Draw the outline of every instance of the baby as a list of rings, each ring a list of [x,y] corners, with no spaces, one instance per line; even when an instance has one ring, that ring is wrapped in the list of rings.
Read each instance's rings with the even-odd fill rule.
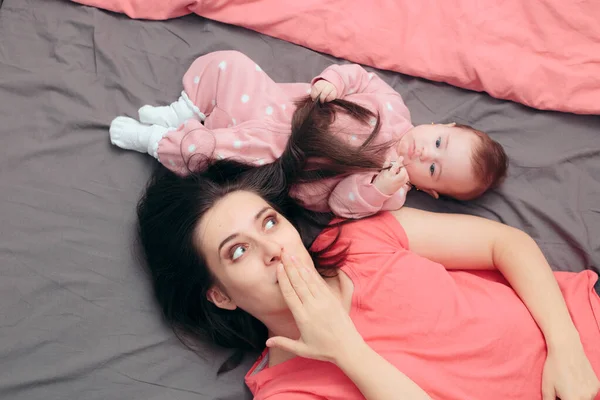
[[[331,65],[309,83],[276,83],[255,63],[243,54],[233,51],[219,51],[202,56],[193,62],[183,79],[184,90],[178,100],[170,105],[161,107],[143,106],[139,111],[139,122],[129,117],[117,117],[110,125],[110,141],[118,147],[148,153],[168,168],[179,174],[188,174],[191,158],[199,155],[215,159],[232,158],[257,165],[273,162],[281,155],[289,137],[295,106],[294,101],[309,94],[313,100],[327,102],[337,99],[349,100],[375,113],[367,126],[349,115],[337,113],[330,132],[343,138],[354,147],[360,146],[378,126],[379,131],[372,144],[394,143],[386,148],[386,162],[379,173],[368,171],[328,181],[323,185],[301,185],[293,189],[291,194],[307,208],[317,211],[331,211],[340,217],[361,218],[381,211],[399,209],[404,203],[406,195],[412,186],[435,197],[443,195],[462,200],[474,199],[500,183],[506,174],[507,157],[501,146],[484,133],[465,125],[443,124],[412,125],[409,112],[399,94],[381,79],[356,64]]]

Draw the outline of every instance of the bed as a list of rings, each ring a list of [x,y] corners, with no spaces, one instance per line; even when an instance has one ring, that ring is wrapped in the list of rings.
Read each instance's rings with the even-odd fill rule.
[[[277,81],[307,81],[329,64],[342,61],[290,43],[241,28],[191,15],[166,21],[143,21],[62,0],[0,0],[0,217],[0,399],[250,399],[242,378],[253,360],[251,356],[236,370],[217,378],[216,371],[229,352],[204,346],[198,355],[183,347],[161,319],[134,245],[135,205],[155,164],[150,157],[120,150],[110,145],[107,126],[116,114],[134,115],[142,104],[171,102],[181,90],[181,76],[195,57],[215,50],[232,49],[246,53]],[[489,133],[505,147],[511,159],[510,175],[503,187],[471,203],[434,200],[420,194],[412,195],[409,204],[420,208],[479,215],[522,228],[535,238],[555,270],[600,269],[600,116],[542,111],[477,93],[396,73],[374,70],[403,95],[416,123],[453,121],[470,124]]]

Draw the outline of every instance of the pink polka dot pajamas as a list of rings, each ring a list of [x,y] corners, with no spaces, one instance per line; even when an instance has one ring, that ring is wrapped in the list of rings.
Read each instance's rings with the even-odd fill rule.
[[[156,156],[161,163],[178,174],[186,174],[188,162],[193,169],[195,157],[230,158],[257,165],[272,162],[281,155],[289,138],[295,100],[309,94],[312,84],[321,78],[336,86],[337,97],[352,101],[380,115],[381,129],[374,143],[396,141],[411,128],[410,114],[399,94],[376,75],[355,64],[331,65],[309,83],[276,83],[253,61],[243,54],[233,51],[219,51],[202,56],[195,60],[183,78],[184,98],[196,115],[174,130],[170,131],[158,142]],[[361,218],[383,210],[399,209],[404,203],[406,194],[405,188],[390,196],[383,194],[371,183],[375,175],[371,172],[294,187],[291,194],[306,207],[318,211],[332,211],[340,217]],[[336,118],[332,131],[337,135],[341,135],[352,145],[359,146],[371,132],[376,122],[373,118],[368,126],[340,113]],[[391,159],[398,159],[393,145],[388,151]]]

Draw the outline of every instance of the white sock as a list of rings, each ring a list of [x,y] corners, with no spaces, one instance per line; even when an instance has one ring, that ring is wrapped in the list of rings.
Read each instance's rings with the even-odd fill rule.
[[[111,143],[123,149],[130,150],[134,150],[143,153],[147,153],[158,159],[157,149],[159,141],[163,138],[166,133],[173,130],[162,126],[154,125],[151,126],[142,124],[132,118],[120,116],[114,119],[111,123],[109,131],[110,135]]]
[[[178,100],[167,106],[162,106],[156,107],[148,105],[141,107],[138,111],[140,122],[151,125],[159,125],[165,127],[170,127],[177,128],[188,119],[195,118],[200,121],[204,121],[206,117],[193,103],[184,91],[182,93]]]

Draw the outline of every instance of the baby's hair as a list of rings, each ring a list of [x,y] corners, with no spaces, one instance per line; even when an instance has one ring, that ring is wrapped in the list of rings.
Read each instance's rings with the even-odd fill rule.
[[[468,125],[456,124],[456,127],[467,130],[476,135],[479,140],[475,146],[471,155],[471,159],[473,168],[473,172],[479,183],[475,189],[469,192],[452,194],[453,197],[459,200],[472,200],[482,195],[487,191],[498,187],[503,181],[507,175],[508,163],[508,158],[502,146],[497,142],[490,138],[487,134]]]

